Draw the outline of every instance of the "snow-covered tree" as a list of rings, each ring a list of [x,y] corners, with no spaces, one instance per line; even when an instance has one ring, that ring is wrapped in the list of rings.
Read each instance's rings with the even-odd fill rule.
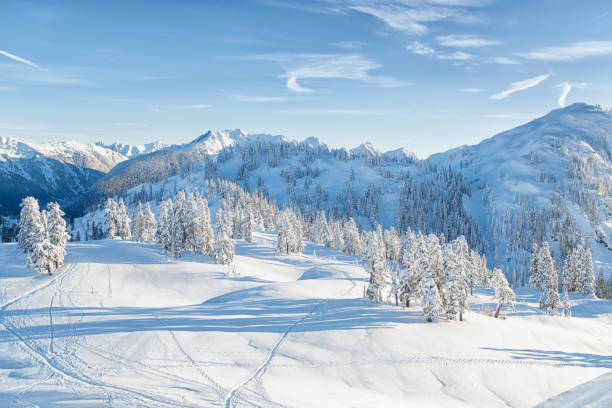
[[[315,222],[313,230],[313,240],[315,244],[320,245],[329,246],[330,238],[330,232],[324,210],[321,210]]]
[[[160,202],[159,214],[157,224],[157,233],[158,241],[167,253],[172,253],[172,234],[173,226],[172,228],[173,218],[172,216],[173,212],[173,201],[170,199]]]
[[[253,242],[253,233],[255,229],[255,219],[252,211],[249,209],[246,214],[244,237],[245,241],[251,243]]]
[[[19,231],[17,235],[17,239],[20,246],[28,256],[33,252],[34,248],[41,239],[45,232],[45,228],[41,216],[38,202],[35,198],[30,196],[23,199],[21,203],[21,208],[19,224]]]
[[[286,208],[278,216],[276,224],[278,226],[277,247],[277,252],[280,254],[289,254],[301,252],[304,248],[302,236],[303,235],[301,223],[294,212],[290,209]]]
[[[540,248],[537,264],[538,264],[538,273],[541,279],[542,303],[542,308],[546,309],[549,314],[557,314],[560,301],[558,290],[558,274],[556,266],[550,252],[548,242],[543,242]]]
[[[458,238],[455,250],[448,252],[449,257],[446,261],[449,266],[449,270],[444,287],[444,304],[447,317],[452,320],[456,320],[458,314],[461,321],[464,312],[468,309],[467,299],[469,290],[465,265],[462,259],[462,243]]]
[[[231,210],[227,201],[223,200],[222,204],[217,212],[215,222],[215,240],[212,255],[215,260],[218,264],[230,264],[234,258],[234,245],[232,239],[230,238],[231,226],[229,223]]]
[[[382,291],[385,281],[385,251],[381,228],[379,226],[376,232],[370,232],[366,233],[363,249],[363,260],[365,263],[364,268],[370,274],[369,285],[366,294],[369,299],[376,302],[382,302]]]
[[[580,266],[578,270],[578,276],[577,280],[578,292],[584,295],[591,295],[595,293],[595,278],[594,274],[592,257],[591,248],[581,250]]]
[[[56,269],[63,265],[64,258],[66,253],[66,244],[69,237],[66,228],[66,223],[63,217],[65,215],[58,203],[51,202],[47,204],[46,221],[47,236],[49,241],[51,260],[55,269]]]
[[[354,218],[349,218],[344,224],[344,231],[343,235],[344,243],[344,252],[355,255],[361,253],[361,244],[359,231],[355,222]]]
[[[117,234],[121,239],[129,239],[131,236],[131,229],[130,225],[131,221],[128,214],[128,210],[122,198],[120,198],[117,205],[118,215],[118,220],[116,228]]]
[[[421,299],[421,303],[423,310],[423,314],[427,321],[430,322],[442,313],[442,306],[440,296],[437,285],[432,276],[430,271],[426,271],[420,282],[419,288]]]
[[[411,299],[419,300],[419,286],[422,275],[419,266],[419,262],[418,253],[422,254],[419,250],[418,246],[424,244],[422,240],[418,240],[414,233],[409,229],[405,235],[401,239],[400,262],[402,266],[400,270],[399,285],[399,298],[406,307],[410,307],[410,303]]]
[[[118,234],[117,230],[117,226],[119,221],[119,215],[117,202],[113,199],[109,197],[107,200],[104,212],[104,227],[105,236],[110,239],[114,239]]]
[[[511,309],[514,309],[514,302],[516,298],[514,291],[510,287],[504,274],[502,270],[498,268],[494,268],[491,280],[491,282],[495,291],[495,297],[498,302],[494,317],[497,318],[502,307],[506,306]]]
[[[142,241],[151,241],[155,240],[156,233],[157,227],[157,222],[153,213],[150,208],[149,203],[146,203],[143,213],[143,218],[141,226],[142,230],[141,233],[141,237]]]
[[[385,231],[383,235],[385,246],[386,259],[395,262],[399,261],[400,251],[400,238],[397,232],[394,227],[390,227],[389,229]]]
[[[567,286],[564,291],[564,294],[562,306],[562,312],[565,318],[566,317],[571,317],[571,311]]]

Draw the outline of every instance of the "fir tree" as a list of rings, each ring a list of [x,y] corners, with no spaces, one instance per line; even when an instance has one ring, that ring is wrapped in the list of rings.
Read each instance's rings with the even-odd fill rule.
[[[421,280],[419,289],[421,298],[421,302],[424,316],[428,322],[432,322],[442,311],[442,307],[438,288],[430,272],[427,271]]]
[[[225,199],[217,212],[215,223],[215,239],[213,251],[213,257],[217,264],[230,264],[234,258],[234,245],[232,240],[230,237],[231,226],[229,223],[230,216],[229,215],[230,210],[229,205]]]
[[[514,292],[510,287],[504,274],[502,270],[498,268],[494,268],[493,272],[492,281],[493,286],[495,291],[495,297],[498,302],[494,317],[498,318],[500,310],[504,305],[511,309],[514,309],[514,302],[516,297]]]
[[[51,260],[55,269],[56,269],[63,265],[64,258],[66,253],[66,244],[69,237],[66,228],[66,223],[63,217],[65,215],[58,203],[51,202],[47,204],[46,219],[47,236],[49,241]]]

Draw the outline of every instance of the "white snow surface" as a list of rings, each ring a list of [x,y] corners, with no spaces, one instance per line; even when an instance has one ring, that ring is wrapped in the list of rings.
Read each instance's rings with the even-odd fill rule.
[[[538,297],[530,288],[517,292],[517,310],[498,320],[477,311],[493,305],[492,290],[479,287],[470,299],[471,311],[464,322],[437,321],[425,323],[419,305],[406,309],[388,304],[374,304],[362,298],[367,276],[354,257],[310,244],[301,255],[276,256],[274,234],[258,232],[252,244],[236,240],[236,276],[227,277],[228,267],[213,264],[208,257],[189,253],[179,260],[168,259],[157,245],[115,240],[70,243],[65,265],[52,276],[36,276],[24,266],[26,258],[13,243],[0,246],[0,406],[55,406],[172,407],[216,406],[317,407],[427,406],[446,407],[529,407],[612,372],[612,302],[572,295],[573,317],[544,316],[537,309]],[[611,388],[599,387],[604,394]]]

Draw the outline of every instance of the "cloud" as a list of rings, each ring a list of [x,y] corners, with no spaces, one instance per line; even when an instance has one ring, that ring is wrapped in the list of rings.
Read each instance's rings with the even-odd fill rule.
[[[524,80],[515,82],[510,84],[509,88],[503,91],[493,95],[492,94],[490,98],[495,100],[499,100],[503,99],[516,92],[530,88],[536,86],[549,77],[550,75],[546,74]]]
[[[250,96],[238,95],[233,97],[233,99],[244,102],[252,102],[256,103],[267,102],[280,102],[285,101],[288,99],[286,98],[280,97],[258,96]]]
[[[581,59],[587,57],[612,55],[612,41],[582,41],[563,46],[549,47],[519,55],[529,59],[553,61],[565,61]]]
[[[213,107],[213,105],[207,104],[193,104],[191,105],[172,105],[163,107],[166,109],[175,110],[204,110],[209,109]],[[153,111],[157,112],[162,108],[155,108],[157,109],[153,109]]]
[[[572,88],[572,85],[568,82],[566,81],[556,85],[561,88],[561,92],[558,98],[558,103],[559,107],[564,107],[566,104],[566,99],[568,95]]]
[[[434,54],[435,50],[432,48],[422,43],[416,41],[411,44],[407,46],[406,45],[407,50],[411,51],[416,54],[421,55],[427,55]]]
[[[497,57],[493,59],[493,62],[498,64],[513,65],[517,65],[521,64],[521,62],[517,60],[511,58],[505,57]]]
[[[290,109],[286,110],[276,110],[272,113],[284,114],[303,115],[314,115],[327,114],[338,115],[361,116],[370,116],[389,115],[399,113],[402,111],[394,110],[380,110],[358,109]]]
[[[17,61],[35,68],[41,71],[45,71],[45,70],[36,64],[26,59],[7,52],[2,50],[0,50],[0,55],[3,55],[13,60]]]
[[[587,84],[583,82],[577,83],[570,83],[566,81],[565,81],[561,83],[556,86],[561,88],[561,92],[558,98],[558,103],[559,107],[563,107],[566,106],[566,99],[569,93],[572,89],[573,88],[584,88]]]
[[[9,91],[18,90],[19,88],[12,86],[0,86],[0,91]]]
[[[471,8],[483,6],[490,1],[476,0],[471,1],[463,0],[391,0],[387,1],[367,0],[347,0],[349,1],[331,2],[337,7],[343,7],[376,17],[390,27],[397,30],[411,34],[422,34],[428,31],[428,24],[444,21],[465,24],[472,24],[483,20],[472,12]]]
[[[360,49],[361,48],[367,44],[366,42],[358,41],[342,41],[338,42],[335,42],[331,44],[333,45],[340,48],[348,50]]]
[[[440,45],[447,47],[462,48],[473,48],[490,46],[502,44],[498,41],[488,40],[471,35],[445,35],[443,36],[438,36],[437,39]]]
[[[311,93],[314,91],[311,89],[300,86],[297,82],[297,77],[295,76],[291,76],[287,79],[286,83],[286,87],[290,90],[299,93]]]
[[[468,60],[472,58],[471,54],[460,51],[456,51],[456,52],[450,54],[446,54],[438,55],[438,59],[453,60],[464,61]]]
[[[461,91],[459,92],[468,93],[478,93],[483,92],[483,90],[479,88],[464,88],[459,90]]]
[[[286,79],[286,89],[299,93],[311,93],[316,91],[310,88],[301,85],[299,81],[305,79],[344,79],[361,81],[371,83],[383,87],[398,87],[410,85],[408,83],[392,77],[371,75],[370,71],[382,68],[379,64],[360,54],[260,54],[235,57],[228,57],[232,59],[242,59],[278,62],[285,71],[280,77]]]

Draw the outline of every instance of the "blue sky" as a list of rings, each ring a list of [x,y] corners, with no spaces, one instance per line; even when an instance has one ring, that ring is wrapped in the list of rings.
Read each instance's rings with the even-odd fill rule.
[[[3,0],[0,4],[0,134],[32,141],[67,140],[141,143],[159,140],[168,143],[185,143],[209,129],[243,128],[249,132],[283,134],[296,140],[315,135],[333,146],[354,146],[369,140],[382,150],[405,147],[421,157],[459,145],[472,144],[541,115],[561,105],[578,101],[612,106],[612,5],[609,1],[531,0],[341,0],[284,1],[280,0],[47,2]]]

